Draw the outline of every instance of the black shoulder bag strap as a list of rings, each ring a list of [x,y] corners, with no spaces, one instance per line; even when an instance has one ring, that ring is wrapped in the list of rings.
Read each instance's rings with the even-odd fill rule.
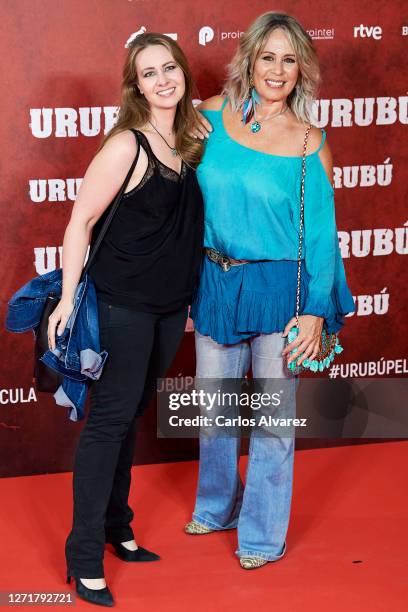
[[[114,216],[119,207],[124,193],[136,166],[140,152],[140,145],[137,132],[133,129],[130,130],[134,133],[136,139],[137,149],[136,156],[118,193],[111,207],[111,209],[102,227],[90,253],[86,264],[82,272],[79,283],[83,280],[91,265],[108,230]]]
[[[48,321],[49,317],[55,309],[60,300],[51,291],[46,300],[39,325],[36,331],[36,336],[34,350],[34,371],[33,378],[37,391],[51,393],[55,393],[61,384],[63,379],[62,375],[48,367],[40,360],[41,356],[48,350]],[[79,282],[83,281],[86,274],[105,236],[111,222],[119,206],[124,193],[135,168],[137,163],[140,151],[140,145],[137,132],[132,129],[136,139],[137,149],[136,156],[120,189],[111,207],[111,209],[103,225],[82,272]]]

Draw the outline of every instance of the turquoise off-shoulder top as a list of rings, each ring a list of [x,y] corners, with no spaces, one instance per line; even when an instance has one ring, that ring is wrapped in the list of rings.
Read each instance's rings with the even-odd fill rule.
[[[269,260],[274,263],[274,272],[291,278],[289,292],[292,299],[296,284],[293,272],[297,266],[299,233],[301,173],[302,157],[267,154],[242,145],[229,136],[223,122],[223,107],[218,111],[202,111],[213,127],[206,144],[204,155],[197,171],[197,177],[204,197],[205,213],[205,230],[204,245],[218,250],[235,259],[256,260]],[[327,330],[336,332],[343,324],[341,315],[354,311],[354,302],[346,282],[344,267],[339,248],[335,216],[334,191],[318,154],[324,143],[326,134],[322,128],[322,139],[319,148],[306,156],[306,164],[302,261],[302,314],[313,314],[325,317]],[[203,298],[208,302],[212,282],[208,283],[209,273],[205,271],[193,310],[196,328],[207,328],[204,319],[210,315],[202,311],[203,290],[208,294]],[[243,275],[257,274],[254,264],[248,264]],[[283,315],[289,317],[294,315],[293,308]]]

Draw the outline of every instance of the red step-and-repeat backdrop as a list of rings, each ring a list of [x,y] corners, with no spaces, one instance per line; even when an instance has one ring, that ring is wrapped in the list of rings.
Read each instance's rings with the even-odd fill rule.
[[[271,9],[295,15],[314,39],[320,58],[323,81],[316,107],[316,126],[325,127],[334,158],[334,176],[339,243],[348,279],[356,304],[356,313],[348,317],[340,338],[346,349],[339,359],[338,377],[407,375],[405,310],[406,256],[408,252],[407,165],[408,84],[406,78],[408,19],[403,0],[384,3],[379,0],[345,0],[340,3],[301,0],[272,3],[268,0],[208,0],[199,3],[188,0],[33,0],[2,1],[0,52],[2,67],[1,145],[2,149],[1,208],[1,317],[4,322],[7,300],[26,280],[61,266],[62,238],[82,177],[103,136],[113,124],[120,91],[121,74],[128,36],[142,29],[170,34],[177,40],[189,57],[201,99],[219,93],[228,63],[244,30],[256,16]],[[1,470],[2,476],[71,470],[74,446],[82,424],[68,421],[65,408],[57,407],[52,397],[36,394],[32,384],[32,334],[17,335],[8,333],[1,327],[0,406]],[[193,457],[197,449],[195,440],[157,440],[153,409],[144,420],[137,453],[139,463]],[[194,375],[194,348],[190,324],[171,375]]]

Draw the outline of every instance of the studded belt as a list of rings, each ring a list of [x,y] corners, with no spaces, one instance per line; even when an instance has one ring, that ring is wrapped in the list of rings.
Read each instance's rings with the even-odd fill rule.
[[[257,263],[256,261],[244,260],[237,260],[230,257],[213,248],[205,248],[206,255],[212,262],[216,263],[226,272],[230,270],[232,266],[242,265],[247,264],[253,263]],[[259,260],[262,261],[267,261],[265,260]]]

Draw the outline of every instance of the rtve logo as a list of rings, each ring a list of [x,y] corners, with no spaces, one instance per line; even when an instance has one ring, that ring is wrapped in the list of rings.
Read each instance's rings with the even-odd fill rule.
[[[382,28],[379,26],[365,26],[362,24],[354,27],[354,38],[359,37],[363,38],[367,38],[371,37],[378,41],[382,38]]]
[[[214,31],[211,27],[207,26],[205,26],[200,29],[199,34],[199,44],[204,46],[213,40],[214,36]]]

